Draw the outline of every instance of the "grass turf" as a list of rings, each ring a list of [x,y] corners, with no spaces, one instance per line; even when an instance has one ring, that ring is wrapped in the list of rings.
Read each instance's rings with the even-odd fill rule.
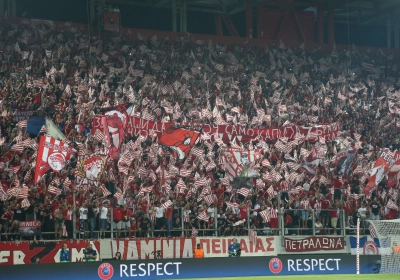
[[[243,280],[247,279],[262,280],[295,280],[299,279],[324,280],[354,279],[361,280],[396,280],[400,279],[399,274],[362,274],[358,275],[354,274],[338,274],[332,275],[326,274],[328,275],[293,275],[271,276],[259,276],[237,277],[211,278],[190,278],[190,280],[198,280],[202,279],[215,280],[219,279],[224,280]]]

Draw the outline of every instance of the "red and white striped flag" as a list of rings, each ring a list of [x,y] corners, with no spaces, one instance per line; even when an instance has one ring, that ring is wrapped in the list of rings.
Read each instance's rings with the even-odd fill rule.
[[[202,221],[208,222],[210,217],[209,216],[205,211],[201,212],[197,217],[198,220],[204,220]]]
[[[392,209],[393,210],[398,211],[398,205],[395,204],[397,203],[395,203],[390,199],[389,199],[386,206],[388,209]]]
[[[275,192],[272,186],[272,185],[267,189],[267,193],[269,197],[269,198],[273,198],[275,196]]]
[[[26,187],[23,187],[19,189],[18,198],[20,199],[24,199],[28,198],[29,194],[29,188],[25,186]]]
[[[248,188],[245,188],[244,187],[240,188],[238,191],[237,189],[237,193],[243,195],[245,197],[247,197],[250,191]]]
[[[57,187],[52,185],[48,187],[48,192],[57,196],[61,194],[62,190]]]
[[[68,188],[69,190],[69,187],[71,184],[72,183],[70,179],[68,177],[64,180],[63,184],[64,188]]]
[[[49,136],[41,136],[39,144],[38,153],[36,160],[35,174],[34,183],[37,183],[40,179],[47,171],[52,169],[54,172],[58,172],[63,169],[69,159],[74,151],[71,147],[64,142],[55,139]]]
[[[5,192],[3,187],[0,182],[0,199],[1,201],[5,201],[7,198],[8,197],[7,192]]]
[[[119,199],[123,197],[123,194],[119,192],[116,192],[114,195],[115,198]]]
[[[191,236],[192,238],[197,237],[197,236],[199,232],[199,230],[193,227],[192,228],[192,232]]]
[[[209,206],[214,203],[214,196],[215,195],[211,194],[206,196],[205,195],[204,200],[207,204]]]
[[[19,128],[22,128],[27,126],[27,120],[22,120],[18,122],[17,125]]]
[[[26,208],[30,206],[31,205],[28,199],[26,198],[22,200],[21,204],[21,208]]]
[[[238,226],[242,224],[247,220],[245,219],[241,219],[243,220],[240,220],[233,224],[233,226]]]
[[[14,188],[9,188],[7,191],[8,198],[9,197],[17,197],[19,192],[19,187],[12,187]]]
[[[103,142],[104,138],[105,140],[105,135],[98,129],[97,129],[94,135],[94,137],[97,141],[102,142]]]
[[[248,236],[249,240],[253,245],[256,244],[257,240],[257,232],[253,230],[249,230],[248,232]]]
[[[19,152],[19,153],[23,151],[24,150],[24,146],[21,144],[16,144],[12,146],[10,150],[11,151]]]
[[[169,200],[167,201],[160,206],[165,209],[166,209],[172,206],[172,204],[171,200]]]
[[[377,238],[377,234],[374,227],[370,224],[368,228],[370,233],[370,236],[373,238]]]
[[[265,222],[269,222],[270,220],[270,211],[271,210],[267,209],[265,210],[264,210],[259,213],[263,219],[264,224]]]
[[[225,202],[227,206],[227,207],[231,207],[238,208],[239,206],[240,205],[236,203],[226,202]]]
[[[106,187],[103,183],[100,188],[101,191],[103,195],[103,197],[106,197],[112,194]]]

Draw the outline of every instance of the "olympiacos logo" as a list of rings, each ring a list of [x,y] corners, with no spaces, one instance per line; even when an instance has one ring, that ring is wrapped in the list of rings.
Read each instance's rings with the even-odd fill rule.
[[[269,267],[272,273],[277,274],[281,272],[283,266],[281,260],[278,258],[275,258],[271,259],[269,263]]]
[[[103,280],[107,280],[111,278],[113,276],[114,270],[112,265],[108,263],[104,263],[100,265],[98,269],[98,273],[99,277]]]

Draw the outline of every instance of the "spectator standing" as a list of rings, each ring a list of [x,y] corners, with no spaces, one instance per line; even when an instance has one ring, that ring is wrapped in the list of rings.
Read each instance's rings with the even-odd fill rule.
[[[171,237],[172,220],[173,216],[173,207],[172,205],[167,208],[166,207],[165,213],[166,219],[167,233],[167,237]],[[174,204],[174,201],[173,202]]]
[[[329,209],[330,210],[329,212],[331,221],[331,225],[333,229],[333,235],[335,235],[337,234],[337,230],[338,214],[338,209],[335,204],[332,204]]]
[[[108,216],[108,211],[107,204],[103,203],[103,204],[100,210],[100,237],[104,240],[105,232],[107,229],[108,222],[107,224]]]
[[[376,196],[370,206],[371,209],[370,214],[370,219],[373,220],[379,220],[379,215],[381,207],[379,202],[378,201]]]
[[[113,208],[113,229],[117,228],[117,234],[116,238],[121,238],[122,221],[123,217],[123,209],[122,209],[120,204],[117,204],[117,207]]]
[[[66,202],[67,203],[65,200],[64,209],[64,215],[65,219],[64,221],[68,237],[68,238],[72,238],[73,236],[73,220],[72,214],[73,216],[73,211],[71,206],[69,203],[67,206]]]
[[[54,217],[55,239],[61,239],[62,233],[62,226],[64,219],[63,208],[64,207],[60,204],[58,208],[54,211]]]
[[[132,214],[130,209],[128,209],[126,204],[125,204],[123,209],[123,213],[122,228],[124,231],[124,236],[130,238],[131,236],[131,221],[130,223],[131,218],[131,214]]]
[[[46,236],[47,239],[50,239],[50,232],[52,232],[53,225],[53,218],[51,210],[51,204],[47,204],[45,208],[41,211],[43,218],[43,231],[47,233]]]
[[[95,231],[94,233],[96,226],[96,221],[98,213],[96,213],[96,208],[97,208],[94,201],[90,201],[88,205],[88,217],[90,234],[90,238],[95,238]]]
[[[12,222],[14,213],[13,213],[11,205],[10,207],[9,205],[1,217],[4,231],[5,229],[6,235],[6,241],[10,240],[13,241],[13,237],[8,234],[10,232],[11,222]]]
[[[144,213],[140,220],[140,225],[138,231],[139,238],[140,237],[149,237],[150,231],[151,233],[151,228],[152,224],[151,220],[148,218],[146,213]]]
[[[161,236],[163,232],[163,230],[165,223],[165,209],[162,207],[160,202],[157,202],[157,206],[155,208],[155,219],[156,217],[155,224],[155,230],[161,232],[155,233],[159,236]]]
[[[84,238],[87,238],[88,228],[88,211],[87,204],[84,202],[82,206],[79,210],[80,220],[80,230],[81,236],[82,234]]]

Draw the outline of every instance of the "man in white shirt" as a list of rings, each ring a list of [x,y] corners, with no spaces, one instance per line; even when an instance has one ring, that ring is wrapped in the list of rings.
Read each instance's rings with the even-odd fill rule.
[[[164,227],[165,223],[165,217],[164,219],[165,213],[165,209],[162,207],[160,202],[157,202],[157,206],[155,207],[156,217],[155,230],[160,230],[162,234],[162,231]],[[161,235],[161,234],[159,235],[160,237]]]
[[[362,219],[360,220],[365,220],[366,218],[367,208],[366,210],[365,203],[363,203],[361,207],[358,209],[359,217]]]
[[[208,207],[207,211],[208,215],[212,218],[214,218],[214,214],[215,208],[214,204],[212,204]]]
[[[105,232],[107,228],[107,222],[108,216],[107,218],[108,212],[107,204],[104,203],[101,208],[100,211],[100,235],[103,240],[104,238]]]
[[[80,231],[82,235],[87,236],[88,232],[88,221],[87,217],[88,211],[86,203],[83,203],[82,207],[79,209],[80,221]]]

